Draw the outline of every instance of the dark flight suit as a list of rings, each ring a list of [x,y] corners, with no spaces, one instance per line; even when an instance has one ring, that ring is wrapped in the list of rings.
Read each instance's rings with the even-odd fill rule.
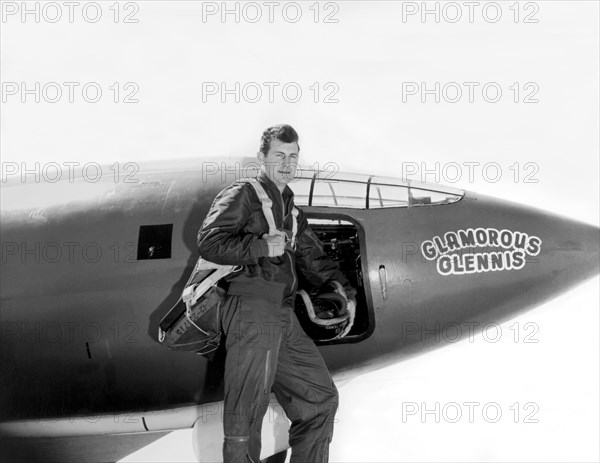
[[[325,364],[313,341],[304,333],[293,310],[293,303],[298,283],[297,268],[308,285],[319,286],[328,280],[336,280],[343,284],[349,298],[355,296],[355,292],[336,264],[327,257],[319,240],[310,229],[301,210],[298,216],[297,245],[295,251],[288,246],[282,256],[269,258],[267,244],[261,237],[270,230],[262,210],[262,205],[252,186],[244,182],[235,182],[216,197],[198,235],[199,254],[207,260],[224,265],[243,265],[242,270],[228,276],[229,286],[221,317],[226,344],[223,454],[225,463],[259,462],[262,421],[267,409],[271,389],[291,422],[289,441],[293,463],[327,462],[329,445],[332,437],[334,417],[338,406],[338,393]],[[273,202],[273,213],[276,226],[291,236],[293,193],[287,186],[281,195],[276,185],[262,172],[257,178]]]

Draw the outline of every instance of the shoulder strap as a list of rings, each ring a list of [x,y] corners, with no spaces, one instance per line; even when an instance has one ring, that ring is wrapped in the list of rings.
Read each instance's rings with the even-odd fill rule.
[[[264,214],[269,226],[269,234],[273,234],[276,229],[272,208],[273,203],[260,183],[256,178],[250,178],[244,180],[252,186],[261,202],[263,211]],[[292,236],[291,240],[292,248],[295,249],[298,224],[297,218],[299,213],[298,209],[294,205],[292,208]]]
[[[252,178],[250,179],[246,179],[246,182],[250,184],[254,189],[257,195],[261,202],[264,215],[266,219],[269,226],[269,234],[274,234],[276,230],[276,227],[272,210],[272,200],[268,196],[266,192],[263,187],[257,179]]]

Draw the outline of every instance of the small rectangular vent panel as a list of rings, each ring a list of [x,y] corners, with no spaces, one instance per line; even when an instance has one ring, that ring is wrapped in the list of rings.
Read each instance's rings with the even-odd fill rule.
[[[137,260],[160,259],[164,259],[171,258],[171,249],[173,224],[166,224],[162,225],[148,225],[140,226],[138,242],[138,253]]]

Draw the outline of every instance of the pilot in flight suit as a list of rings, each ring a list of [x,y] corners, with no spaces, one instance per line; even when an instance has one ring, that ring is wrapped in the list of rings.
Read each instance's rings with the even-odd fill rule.
[[[319,240],[309,227],[301,210],[298,215],[295,250],[289,243],[292,227],[293,192],[287,185],[295,173],[299,149],[297,132],[288,124],[270,127],[263,133],[259,155],[262,165],[257,179],[273,202],[273,215],[279,234],[269,235],[269,226],[262,210],[262,204],[251,184],[244,182],[235,182],[217,195],[198,235],[199,254],[207,260],[224,265],[243,265],[242,269],[226,277],[229,285],[221,316],[226,349],[225,376],[223,457],[225,463],[258,463],[261,446],[260,436],[262,421],[267,409],[271,389],[291,422],[289,441],[292,450],[291,463],[327,462],[329,445],[332,437],[334,417],[338,406],[338,393],[325,364],[315,344],[303,331],[293,310],[299,272],[308,284],[318,287],[328,281],[337,280],[343,285],[349,300],[353,301],[356,293],[335,262],[328,258]]]

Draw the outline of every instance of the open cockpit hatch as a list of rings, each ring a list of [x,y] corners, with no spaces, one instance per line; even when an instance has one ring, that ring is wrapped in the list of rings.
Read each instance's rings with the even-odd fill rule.
[[[318,345],[322,345],[361,341],[370,335],[374,328],[374,318],[371,305],[364,285],[362,264],[361,237],[363,233],[358,225],[348,220],[333,218],[314,218],[308,217],[309,226],[321,241],[325,251],[338,265],[353,287],[357,290],[356,301],[356,315],[352,328],[346,336],[333,340],[318,339],[317,335],[304,325],[311,321],[299,317],[305,329]],[[300,289],[307,283],[299,276]]]

